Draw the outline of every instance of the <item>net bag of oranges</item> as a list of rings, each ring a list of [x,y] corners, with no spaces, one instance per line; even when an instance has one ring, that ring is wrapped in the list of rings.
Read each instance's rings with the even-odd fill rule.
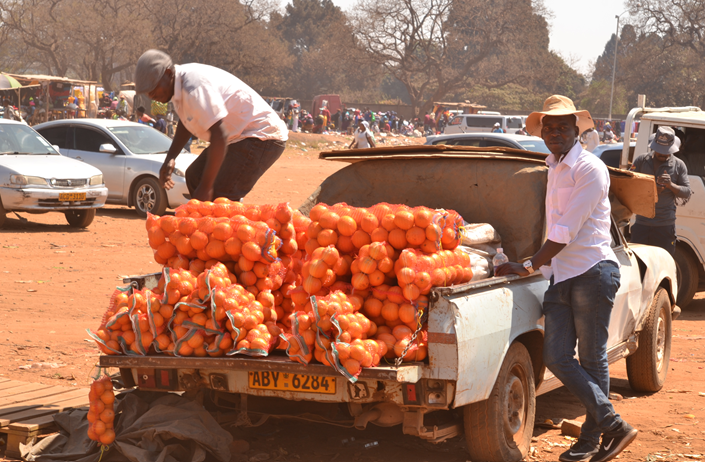
[[[112,383],[109,376],[105,375],[101,377],[102,369],[98,369],[98,377],[91,383],[89,394],[89,400],[90,406],[87,415],[87,419],[90,424],[87,431],[88,437],[92,440],[98,442],[101,446],[101,454],[115,441],[114,421],[115,417],[114,406],[115,397]]]

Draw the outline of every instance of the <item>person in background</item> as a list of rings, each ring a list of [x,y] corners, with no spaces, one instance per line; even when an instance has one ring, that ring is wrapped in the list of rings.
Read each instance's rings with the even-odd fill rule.
[[[110,105],[110,110],[114,112],[116,112],[118,107],[118,98],[114,96]]]
[[[608,144],[616,143],[616,138],[613,131],[610,123],[605,123],[602,137],[602,141],[605,143],[610,143]]]
[[[299,130],[299,121],[300,107],[299,103],[295,100],[294,99],[291,103],[292,111],[292,131],[294,132],[298,132]]]
[[[128,103],[124,95],[120,95],[118,104],[117,111],[121,116],[125,117],[127,116],[129,112],[129,108]]]
[[[492,130],[490,131],[493,133],[504,133],[504,130],[501,128],[500,123],[495,123]]]
[[[530,113],[526,121],[529,134],[542,137],[551,153],[545,161],[549,168],[545,203],[547,240],[535,255],[523,263],[507,263],[498,267],[494,274],[501,276],[512,274],[527,276],[537,267],[551,282],[544,296],[543,309],[545,327],[543,358],[547,368],[582,402],[587,412],[579,437],[568,451],[558,456],[561,462],[606,462],[616,457],[636,438],[638,431],[623,420],[609,401],[609,366],[607,352],[610,318],[621,277],[619,262],[611,246],[611,206],[609,198],[610,177],[606,165],[598,158],[582,148],[578,140],[579,134],[594,124],[588,111],[577,111],[571,99],[555,94],[545,101],[543,111]],[[576,344],[579,360],[575,358]]]
[[[359,124],[357,129],[353,135],[353,140],[349,146],[349,149],[357,149],[372,148],[376,147],[375,141],[370,129],[369,122],[362,120]]]
[[[631,170],[641,173],[655,176],[657,185],[658,199],[656,206],[656,215],[652,218],[636,215],[635,223],[631,226],[631,242],[661,247],[668,251],[671,255],[675,257],[676,241],[676,205],[685,205],[691,196],[691,192],[686,164],[674,155],[680,149],[681,143],[672,127],[663,126],[658,128],[649,145],[650,152],[639,156],[634,160]]]
[[[287,127],[276,112],[251,88],[235,76],[219,68],[197,63],[175,65],[166,53],[156,50],[148,50],[138,60],[135,73],[136,93],[147,93],[151,99],[164,103],[172,101],[179,120],[175,135],[160,171],[160,182],[167,190],[174,187],[172,176],[176,167],[175,160],[191,137],[209,141],[209,145],[188,168],[185,174],[186,182],[191,198],[203,201],[212,201],[216,198],[223,197],[240,202],[252,189],[261,176],[279,159],[284,150],[288,136]]]
[[[320,110],[320,114],[323,118],[322,124],[321,131],[327,131],[329,125],[331,121],[331,114],[327,107],[328,106],[323,106]]]
[[[145,113],[145,109],[143,106],[139,106],[136,110],[136,119],[137,123],[153,126],[156,124],[156,120]]]
[[[594,127],[592,127],[585,131],[582,135],[582,141],[585,145],[585,150],[590,151],[588,152],[593,152],[595,148],[599,146],[600,142],[600,138],[599,135]]]
[[[156,116],[156,120],[153,127],[162,133],[167,134],[167,124],[165,120],[163,115],[159,114]]]
[[[522,125],[522,127],[514,133],[517,135],[522,135],[527,136],[528,134],[528,132],[526,130],[526,126],[524,125]]]

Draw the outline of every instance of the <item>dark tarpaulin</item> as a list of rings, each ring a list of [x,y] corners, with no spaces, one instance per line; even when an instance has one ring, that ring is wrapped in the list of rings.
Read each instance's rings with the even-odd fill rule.
[[[30,444],[21,448],[22,457],[29,461],[47,462],[60,461],[85,462],[143,462],[203,462],[210,453],[210,460],[229,462],[231,458],[229,446],[233,439],[201,405],[175,394],[167,394],[130,391],[118,397],[115,424],[116,439],[101,459],[100,446],[87,437],[88,423],[85,410],[68,411],[57,414],[54,418],[60,430],[58,434],[45,438],[36,444]]]

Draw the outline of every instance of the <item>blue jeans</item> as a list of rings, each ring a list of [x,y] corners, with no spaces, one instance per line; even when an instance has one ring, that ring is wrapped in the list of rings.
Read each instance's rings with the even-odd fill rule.
[[[615,262],[603,260],[582,274],[556,284],[552,280],[544,298],[543,311],[545,318],[544,361],[547,367],[586,407],[586,419],[581,430],[581,440],[597,444],[602,433],[616,429],[621,423],[621,419],[609,401],[609,373],[607,353],[608,328],[616,292],[620,286],[620,271]],[[579,361],[574,357],[577,341]]]
[[[285,142],[276,140],[262,140],[255,138],[247,138],[227,146],[225,156],[214,184],[214,198],[225,197],[234,201],[239,201],[249,193],[262,175],[279,159],[285,148]],[[200,182],[210,148],[206,148],[188,168],[185,174],[187,186],[192,196]]]

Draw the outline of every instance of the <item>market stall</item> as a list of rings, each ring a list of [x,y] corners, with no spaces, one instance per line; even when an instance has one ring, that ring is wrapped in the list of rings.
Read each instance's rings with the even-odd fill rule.
[[[31,122],[36,123],[50,120],[50,118],[95,117],[97,110],[97,82],[45,75],[21,74],[7,74],[17,80],[23,87],[30,86],[36,87],[36,105]]]

